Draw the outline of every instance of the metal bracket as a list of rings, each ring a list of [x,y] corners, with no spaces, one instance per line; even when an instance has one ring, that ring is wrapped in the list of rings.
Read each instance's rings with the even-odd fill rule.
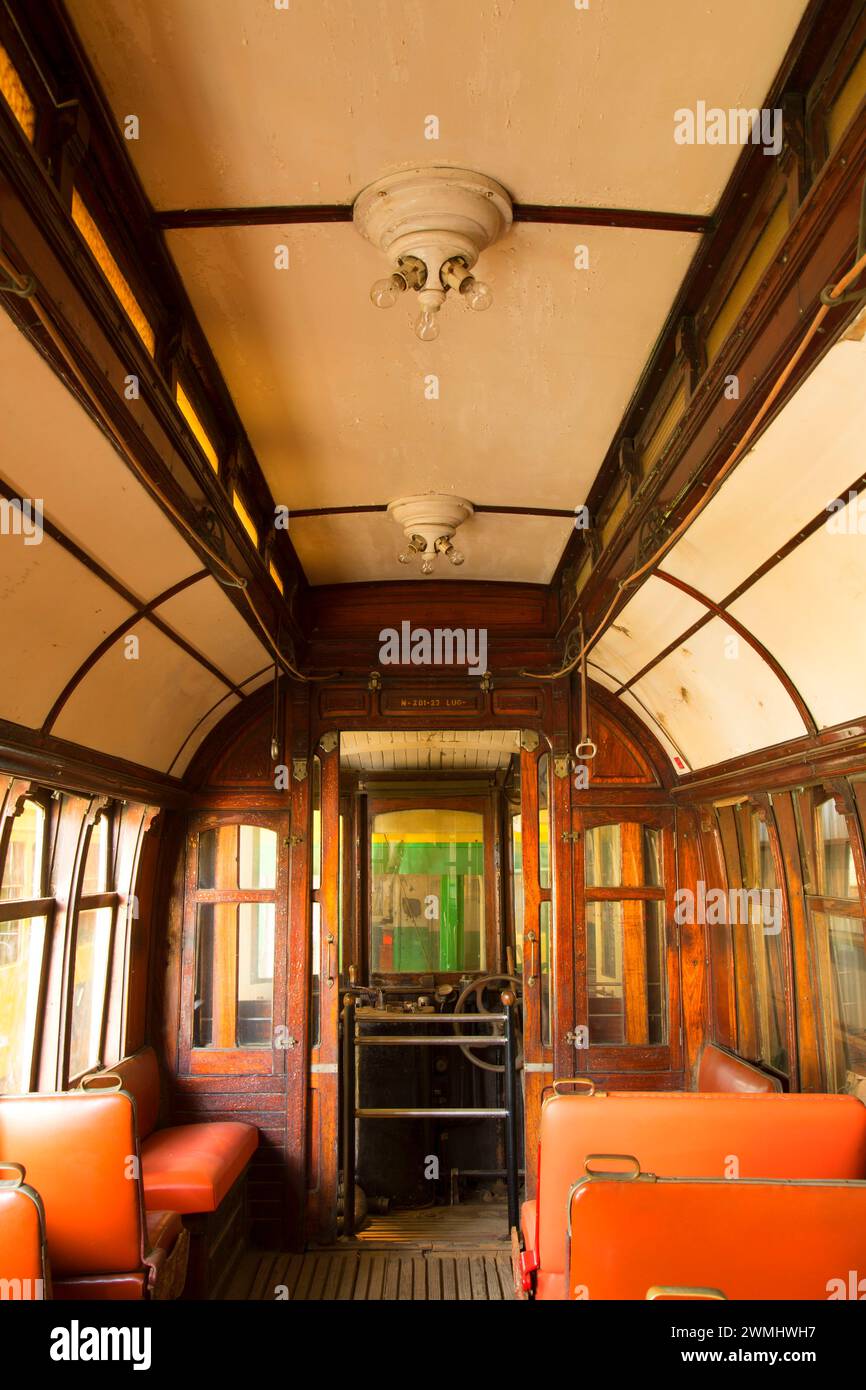
[[[520,732],[519,743],[522,750],[529,752],[533,752],[539,747],[539,735],[537,731],[530,729],[525,729]]]
[[[339,738],[338,732],[334,731],[328,731],[322,735],[319,741],[319,745],[326,754],[330,753],[338,746]]]
[[[563,779],[568,776],[570,768],[570,757],[567,755],[554,756],[554,774],[557,779]]]
[[[294,781],[301,783],[306,780],[308,767],[308,760],[305,758],[292,758],[292,776]]]

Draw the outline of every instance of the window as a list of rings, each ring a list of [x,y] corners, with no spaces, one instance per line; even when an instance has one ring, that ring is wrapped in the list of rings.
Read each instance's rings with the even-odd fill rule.
[[[541,1041],[543,1046],[549,1046],[551,1042],[553,975],[552,965],[553,945],[551,888],[552,884],[550,841],[550,757],[545,753],[538,759],[537,770],[538,821],[538,870],[540,894],[539,910],[539,986]]]
[[[789,1074],[786,942],[782,892],[778,883],[769,826],[757,809],[745,802],[729,808],[735,828],[738,864],[728,864],[729,885],[735,890],[728,895],[729,917],[733,936],[738,1022],[740,1026],[740,1050],[775,1070]],[[729,841],[727,849],[732,849],[735,841]]]
[[[33,799],[23,799],[10,825],[0,890],[0,1093],[26,1092],[30,1089],[36,1039],[46,929],[52,904],[44,897],[46,850],[46,809]]]
[[[201,1049],[266,1048],[272,1047],[277,863],[277,831],[257,824],[225,824],[202,830],[198,837],[193,895],[195,912],[193,1030],[193,1047]]]
[[[102,810],[85,830],[85,845],[75,917],[71,997],[71,1020],[67,1073],[70,1083],[103,1060],[103,1035],[109,980],[109,968],[119,895],[114,891],[112,854],[114,822],[110,810]]]
[[[661,1045],[667,1041],[666,943],[663,832],[660,827],[632,822],[588,825],[584,833],[587,1014],[590,1046]]]
[[[817,982],[819,1023],[829,1091],[856,1091],[866,1077],[866,922],[860,897],[851,832],[857,833],[853,809],[846,815],[841,813],[835,799],[819,787],[795,793],[794,803],[810,935],[809,950]]]
[[[243,527],[256,549],[259,543],[259,534],[249,510],[237,489],[232,490],[232,501],[234,509],[240,520]]]
[[[130,322],[151,356],[155,354],[155,335],[151,326],[96,223],[77,190],[72,191],[72,216],[74,222],[111,289],[119,301]]]
[[[177,404],[203,454],[214,471],[218,473],[219,463],[217,453],[205,428],[189,397],[178,380],[175,391]]]
[[[380,811],[371,818],[371,968],[374,973],[422,973],[480,971],[486,966],[484,880],[484,816],[480,812],[437,806],[420,809]]]
[[[0,44],[0,91],[27,139],[32,143],[34,139],[36,123],[35,107],[9,55]]]

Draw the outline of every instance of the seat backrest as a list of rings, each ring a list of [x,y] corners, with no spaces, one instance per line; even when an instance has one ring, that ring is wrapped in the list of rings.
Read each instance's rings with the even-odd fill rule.
[[[859,1270],[866,1276],[866,1182],[847,1184],[797,1184],[739,1180],[658,1179],[645,1175],[629,1182],[600,1177],[584,1180],[573,1190],[569,1212],[568,1298],[621,1299],[674,1296],[674,1290],[716,1290],[729,1299],[825,1300],[866,1295],[866,1277],[860,1282]]]
[[[781,1094],[783,1088],[780,1080],[748,1062],[708,1042],[703,1048],[698,1068],[697,1091],[702,1092]]]
[[[91,1088],[98,1086],[100,1077],[120,1076],[123,1088],[135,1099],[139,1140],[144,1141],[157,1126],[160,1097],[160,1076],[156,1053],[152,1047],[146,1046],[136,1053],[99,1072],[87,1076],[83,1084]]]
[[[48,1244],[53,1276],[58,1280],[75,1275],[124,1273],[142,1268],[144,1219],[140,1167],[132,1098],[122,1090],[0,1097],[0,1159],[12,1158],[23,1165],[44,1206]]]
[[[540,1269],[557,1274],[565,1270],[566,1212],[569,1190],[584,1174],[584,1161],[589,1154],[630,1154],[638,1160],[641,1170],[665,1176],[786,1179],[866,1179],[866,1106],[852,1096],[815,1094],[773,1095],[623,1092],[589,1096],[554,1095],[543,1102],[540,1125],[538,1192],[538,1253]]]
[[[38,1193],[24,1181],[24,1166],[0,1163],[0,1301],[15,1299],[42,1300],[49,1296],[50,1284],[47,1262],[44,1210]]]

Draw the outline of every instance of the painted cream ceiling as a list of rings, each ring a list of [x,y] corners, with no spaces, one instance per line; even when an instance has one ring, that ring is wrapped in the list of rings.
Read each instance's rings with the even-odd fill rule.
[[[71,0],[68,7],[117,120],[137,114],[141,130],[128,151],[155,209],[352,202],[363,186],[389,172],[425,164],[464,165],[498,178],[519,202],[616,206],[707,214],[716,207],[739,154],[738,146],[676,145],[673,113],[700,100],[723,106],[760,107],[805,8],[805,1],[666,0],[663,21],[657,6],[596,1],[582,11],[567,0],[483,0],[471,7],[452,0],[292,0],[287,10],[249,0]],[[294,511],[386,503],[405,493],[444,489],[488,506],[572,509],[584,501],[698,244],[697,235],[518,223],[478,268],[494,287],[494,308],[480,316],[448,302],[437,343],[420,345],[409,327],[409,303],[383,313],[369,304],[369,284],[386,271],[385,260],[346,223],[170,231],[166,238],[276,499]],[[394,558],[401,534],[382,518],[355,523],[334,516],[293,521],[291,536],[312,583],[405,578]],[[568,535],[569,521],[495,515],[461,535],[465,578],[549,581]],[[290,269],[274,269],[276,245],[289,247]],[[579,244],[589,247],[590,269],[574,269]],[[424,139],[428,115],[439,120],[439,139]],[[439,378],[439,399],[425,397],[425,379]]]
[[[863,473],[863,441],[866,436],[866,339],[859,324],[827,354],[661,565],[662,570],[688,583],[711,602],[721,603],[766,563],[772,565],[729,606],[730,615],[764,648],[766,656],[752,648],[704,604],[658,577],[651,577],[633,596],[592,650],[592,677],[617,693],[625,682],[633,682],[621,697],[661,738],[680,772],[709,765],[809,733],[809,715],[819,731],[866,715],[866,502],[862,496],[849,500],[849,490]],[[837,522],[827,506],[838,499],[845,503]],[[782,549],[808,528],[810,532],[783,556]],[[695,633],[688,630],[700,617],[709,618]],[[807,714],[797,707],[794,692],[802,698]],[[794,685],[787,690],[779,671]]]
[[[435,731],[386,731],[365,732],[343,731],[340,736],[340,759],[342,767],[366,772],[411,770],[492,771],[508,768],[514,754],[519,754],[519,733],[515,731],[492,730],[480,731],[441,730]]]
[[[360,189],[385,173],[419,163],[434,162],[480,169],[503,182],[518,201],[655,208],[702,213],[712,211],[739,153],[734,147],[682,147],[673,142],[673,112],[703,99],[710,105],[760,107],[805,8],[805,0],[665,0],[660,6],[636,0],[591,0],[587,11],[567,0],[298,0],[278,11],[270,0],[67,0],[67,6],[116,115],[138,114],[142,132],[133,154],[152,203],[159,208],[352,202]],[[439,140],[425,140],[425,117],[439,117]]]
[[[270,657],[215,580],[206,575],[154,607],[154,613],[187,645],[186,649],[145,617],[112,641],[108,639],[142,607],[183,580],[202,575],[202,563],[154,503],[74,397],[5,314],[0,314],[0,410],[4,422],[0,478],[20,496],[40,501],[46,517],[79,552],[80,556],[46,533],[39,544],[25,544],[23,536],[5,535],[0,542],[0,630],[5,657],[0,669],[0,718],[160,771],[181,774],[206,733],[241,698],[272,677]],[[138,638],[138,658],[127,659],[126,636]],[[69,686],[68,697],[48,720],[58,698]]]

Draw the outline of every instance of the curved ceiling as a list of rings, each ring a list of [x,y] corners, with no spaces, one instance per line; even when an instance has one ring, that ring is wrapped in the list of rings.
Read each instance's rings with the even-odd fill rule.
[[[866,436],[866,317],[862,316],[845,337],[834,345],[664,560],[660,568],[631,598],[592,650],[593,676],[624,699],[661,737],[681,774],[859,718],[866,712],[866,512],[863,441]]]
[[[24,534],[5,534],[0,545],[0,603],[4,650],[16,653],[0,667],[0,718],[157,770],[181,775],[205,734],[241,698],[272,677],[271,659],[239,613],[65,386],[5,314],[0,314],[0,380],[16,387],[4,392],[3,494],[38,502],[44,513],[44,531],[39,543],[29,543]]]

